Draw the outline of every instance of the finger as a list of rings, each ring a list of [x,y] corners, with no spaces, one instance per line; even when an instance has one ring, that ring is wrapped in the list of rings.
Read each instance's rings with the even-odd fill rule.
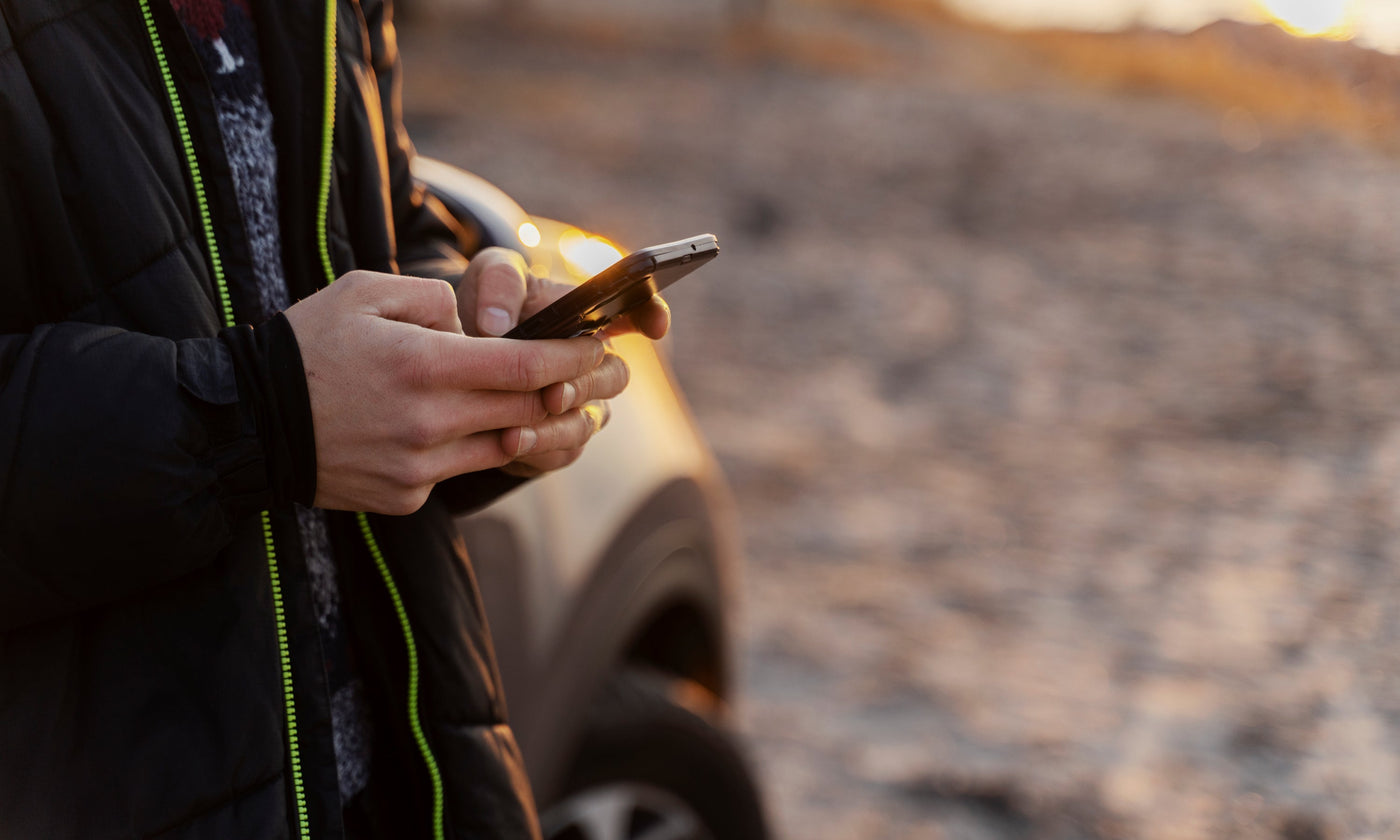
[[[485,336],[502,336],[517,324],[527,295],[527,268],[523,257],[515,251],[496,247],[485,249],[474,257],[468,269],[468,279],[475,296],[471,317],[479,334]]]
[[[572,450],[560,451],[548,453],[544,455],[516,460],[502,467],[502,471],[514,476],[528,478],[533,477],[568,466],[578,460],[585,451],[581,448]]]
[[[593,402],[561,415],[549,418],[535,425],[533,429],[537,436],[536,444],[527,451],[533,457],[551,452],[577,449],[587,443],[606,423],[610,415],[610,410],[604,402]]]
[[[434,461],[438,466],[433,483],[466,473],[493,468],[522,465],[525,471],[515,473],[532,475],[572,463],[582,453],[582,444],[607,422],[609,411],[605,406],[595,405],[579,411],[580,415],[589,414],[587,420],[568,430],[552,428],[546,432],[556,442],[579,438],[579,443],[567,449],[545,450],[544,435],[532,427],[517,427],[501,431],[484,432],[464,437],[438,448]],[[543,424],[553,426],[560,418],[553,418]]]
[[[524,392],[477,392],[465,396],[442,413],[443,423],[432,424],[432,433],[414,438],[410,435],[405,435],[411,444],[415,439],[421,447],[436,446],[445,441],[489,430],[506,430],[516,427],[539,427],[548,421],[582,410],[587,411],[600,430],[611,418],[610,396],[599,396],[586,401],[578,400],[572,409],[553,411],[548,409],[542,391]]]
[[[542,402],[551,414],[559,415],[592,400],[609,399],[618,395],[624,390],[630,379],[630,368],[622,357],[609,350],[600,365],[574,380],[549,386],[542,393]]]
[[[525,426],[501,430],[498,434],[499,445],[503,453],[510,460],[521,458],[538,449],[538,434],[533,427]]]
[[[608,425],[612,416],[612,411],[611,404],[605,400],[595,400],[590,403],[588,408],[595,411],[599,414],[596,421],[597,431],[600,431]]]
[[[529,477],[563,468],[578,460],[584,452],[584,445],[607,424],[613,412],[606,402],[598,401],[584,406],[566,417],[556,417],[536,426],[540,438],[530,451],[501,468],[512,475]],[[582,416],[581,424],[575,416]]]
[[[603,332],[608,336],[616,336],[631,333],[639,333],[653,340],[659,340],[668,333],[671,319],[669,305],[658,295],[654,295],[650,300],[636,306],[612,322]]]
[[[398,427],[399,443],[415,450],[427,450],[461,438],[486,431],[533,426],[551,416],[546,409],[540,391],[511,392],[505,391],[454,391],[434,402],[431,412],[403,418]]]
[[[386,319],[460,335],[462,331],[456,308],[456,297],[451,285],[441,280],[365,272],[356,272],[339,279],[337,283],[351,285],[350,293],[365,298],[372,313]]]
[[[528,427],[517,427],[506,432],[496,431],[478,433],[457,439],[438,448],[435,453],[434,461],[436,472],[434,483],[466,473],[505,466],[514,460],[519,452],[528,453],[533,445],[532,432]]]
[[[425,354],[424,384],[430,387],[454,387],[464,390],[535,391],[556,383],[574,380],[601,364],[606,354],[602,341],[591,337],[556,340],[519,341],[494,338],[476,338],[428,332],[424,337],[425,343],[419,352]]]

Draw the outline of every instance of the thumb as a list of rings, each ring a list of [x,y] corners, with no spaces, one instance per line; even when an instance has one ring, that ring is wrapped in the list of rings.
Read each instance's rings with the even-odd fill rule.
[[[523,257],[515,251],[503,248],[494,247],[483,250],[472,259],[464,276],[460,295],[463,304],[460,314],[462,321],[471,323],[480,336],[502,336],[517,324],[527,293],[527,269]]]
[[[378,274],[371,282],[372,286],[364,292],[371,302],[375,314],[385,319],[412,324],[439,331],[461,334],[462,330],[457,311],[456,295],[450,284],[442,280]]]

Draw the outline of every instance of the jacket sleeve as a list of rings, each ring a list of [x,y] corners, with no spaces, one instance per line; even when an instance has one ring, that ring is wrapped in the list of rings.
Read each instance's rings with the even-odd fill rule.
[[[416,152],[402,119],[402,67],[392,20],[392,4],[386,0],[369,0],[362,5],[367,27],[371,62],[378,88],[387,157],[387,168],[400,272],[407,275],[444,279],[456,286],[467,263],[467,257],[479,249],[479,237],[475,231],[465,229],[439,201],[411,173],[411,162]]]
[[[314,494],[315,460],[304,374],[290,325],[281,316],[258,328],[229,328],[215,337],[176,341],[107,327],[72,323],[44,325],[26,334],[0,336],[0,631],[80,611],[174,579],[214,560],[240,520],[284,498],[307,502]]]

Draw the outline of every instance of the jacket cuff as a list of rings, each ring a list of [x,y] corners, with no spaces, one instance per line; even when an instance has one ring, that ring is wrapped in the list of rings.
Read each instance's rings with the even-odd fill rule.
[[[220,337],[232,354],[243,416],[252,418],[264,457],[265,482],[275,504],[295,502],[308,506],[313,503],[316,489],[316,453],[310,401],[300,352],[293,330],[284,315],[280,313],[258,327],[238,326],[221,330]],[[238,476],[227,476],[225,482],[238,480]]]
[[[452,515],[457,516],[477,511],[530,480],[511,475],[498,468],[465,474],[444,480],[436,485],[434,493],[443,500]]]

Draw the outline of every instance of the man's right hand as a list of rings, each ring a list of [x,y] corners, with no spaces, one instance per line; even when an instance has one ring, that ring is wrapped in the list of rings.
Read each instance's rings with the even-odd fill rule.
[[[625,366],[620,385],[603,343],[593,338],[525,342],[463,336],[453,287],[441,281],[355,271],[285,311],[296,336],[307,378],[316,446],[318,507],[399,514],[417,511],[437,482],[459,474],[503,466],[543,445],[531,427],[549,417],[541,391],[550,385],[567,382],[599,394],[580,393],[575,403],[611,396],[625,384]]]

